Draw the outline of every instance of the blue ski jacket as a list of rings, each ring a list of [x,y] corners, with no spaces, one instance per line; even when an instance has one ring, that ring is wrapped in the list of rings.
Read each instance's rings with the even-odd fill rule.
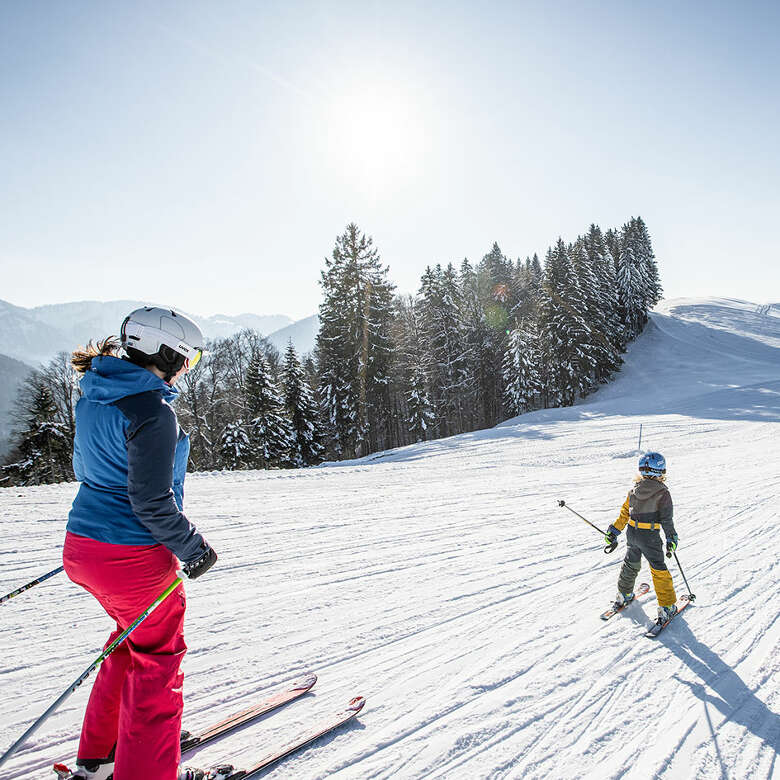
[[[77,403],[73,463],[76,478],[82,483],[69,514],[67,531],[102,542],[123,545],[165,544],[183,563],[200,557],[203,538],[183,514],[183,487],[189,452],[189,438],[179,427],[170,402],[178,392],[153,373],[128,361],[109,356],[97,356],[81,381],[82,396]]]

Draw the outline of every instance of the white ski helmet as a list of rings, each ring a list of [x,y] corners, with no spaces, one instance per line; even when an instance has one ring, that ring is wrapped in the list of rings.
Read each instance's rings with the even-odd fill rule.
[[[144,307],[132,311],[124,320],[121,327],[121,343],[131,361],[143,365],[153,364],[165,373],[165,378],[168,382],[181,368],[187,360],[190,369],[200,360],[203,353],[204,338],[202,332],[196,323],[185,315],[172,309],[156,307]]]

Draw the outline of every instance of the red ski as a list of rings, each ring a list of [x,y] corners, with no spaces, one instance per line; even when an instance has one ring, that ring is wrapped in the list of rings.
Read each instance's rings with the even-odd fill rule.
[[[650,638],[656,638],[665,627],[686,607],[691,603],[688,595],[682,595],[676,603],[677,610],[671,618],[664,623],[659,625],[657,623],[647,630],[644,636]]]
[[[205,776],[204,780],[241,780],[254,776],[273,764],[288,756],[321,737],[335,730],[353,719],[362,709],[366,700],[361,696],[357,696],[350,701],[348,706],[343,710],[325,718],[317,724],[299,733],[296,737],[260,758],[255,764],[243,769],[234,769],[228,765],[214,768]]]
[[[633,599],[622,606],[616,608],[614,605],[600,615],[602,620],[607,620],[620,612],[639,598],[649,592],[650,587],[648,583],[641,583],[638,588]]]
[[[247,723],[279,708],[299,698],[308,692],[317,683],[317,676],[313,673],[309,673],[291,685],[270,695],[251,707],[233,714],[222,720],[215,723],[198,733],[182,732],[181,739],[181,749],[183,754],[224,736]]]
[[[211,725],[199,733],[181,732],[181,745],[182,755],[192,750],[222,737],[246,724],[299,698],[308,692],[317,683],[317,676],[313,673],[309,673],[291,685],[268,696],[256,704],[246,709],[235,713]],[[54,771],[61,780],[68,780],[73,774],[66,764],[54,764]]]

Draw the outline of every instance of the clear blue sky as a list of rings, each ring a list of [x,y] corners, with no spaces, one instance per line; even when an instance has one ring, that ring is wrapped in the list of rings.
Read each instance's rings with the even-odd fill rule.
[[[26,306],[71,300],[129,298],[164,300],[196,313],[285,313],[297,318],[317,311],[322,261],[349,220],[372,235],[401,292],[415,291],[425,264],[480,258],[496,240],[510,258],[543,251],[560,235],[570,241],[593,220],[606,229],[641,214],[651,231],[667,296],[722,295],[762,302],[780,299],[778,260],[780,81],[779,4],[759,2],[280,2],[263,1],[103,2],[16,0],[0,4],[0,299]]]

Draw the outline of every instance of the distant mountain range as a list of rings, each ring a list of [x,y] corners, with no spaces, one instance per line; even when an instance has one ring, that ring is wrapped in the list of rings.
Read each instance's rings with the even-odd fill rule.
[[[48,361],[61,351],[69,352],[90,340],[118,334],[121,323],[126,314],[145,303],[129,300],[104,302],[86,301],[25,308],[0,300],[0,459],[7,451],[11,425],[11,413],[19,387],[33,368]],[[206,317],[191,315],[201,328],[208,339],[225,338],[245,328],[254,329],[266,337],[283,354],[291,339],[300,357],[313,350],[319,325],[319,317],[315,315],[296,321],[285,315],[259,315],[248,313],[235,316],[217,315]]]
[[[145,304],[141,302],[128,300],[104,302],[86,301],[25,308],[0,300],[0,353],[32,365],[45,362],[61,351],[70,351],[89,340],[118,334],[122,319],[130,311]],[[191,315],[209,339],[224,338],[244,328],[252,328],[268,338],[281,352],[285,349],[290,338],[300,355],[313,350],[319,323],[317,314],[296,322],[286,315],[259,315],[247,313],[234,316],[218,315],[207,317]]]

